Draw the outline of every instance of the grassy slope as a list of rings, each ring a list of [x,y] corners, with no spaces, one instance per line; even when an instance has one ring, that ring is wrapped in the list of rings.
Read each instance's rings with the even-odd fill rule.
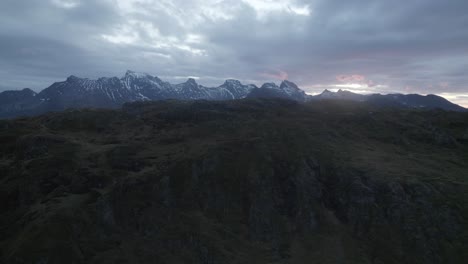
[[[45,261],[56,263],[73,260],[77,263],[116,263],[120,262],[147,263],[216,263],[220,261],[228,263],[372,263],[426,262],[420,253],[437,251],[433,262],[462,263],[466,253],[468,204],[468,114],[462,113],[374,109],[364,105],[351,103],[325,102],[303,105],[281,100],[250,100],[227,102],[176,102],[140,103],[125,106],[123,111],[83,110],[52,114],[39,117],[0,122],[1,159],[0,164],[0,182],[2,206],[0,213],[0,259],[14,263]],[[358,176],[371,182],[366,186],[379,186],[396,182],[405,187],[412,205],[417,204],[421,194],[409,192],[419,186],[430,189],[430,195],[424,196],[423,205],[436,211],[445,207],[456,211],[457,235],[447,238],[441,235],[439,240],[420,250],[421,239],[407,242],[406,233],[390,222],[379,224],[381,217],[374,217],[368,231],[356,231],[362,219],[368,219],[367,210],[361,218],[346,210],[337,198],[348,183],[332,185],[337,179]],[[297,214],[303,210],[300,196],[300,185],[291,190],[283,186],[291,184],[292,174],[299,175],[310,158],[319,164],[320,181],[324,194],[313,201],[307,210],[315,212],[317,224],[310,230],[304,228]],[[420,216],[414,212],[414,221],[438,216],[426,217],[426,209],[421,209]],[[446,230],[422,230],[420,234],[437,234]],[[274,201],[255,201],[265,197]],[[252,215],[256,209],[261,216]],[[430,222],[426,228],[435,228]]]

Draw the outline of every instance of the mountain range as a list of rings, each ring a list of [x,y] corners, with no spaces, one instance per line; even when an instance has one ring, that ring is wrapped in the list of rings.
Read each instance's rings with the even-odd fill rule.
[[[435,95],[424,96],[416,94],[405,95],[401,94],[391,94],[385,95],[379,94],[363,95],[341,90],[334,92],[327,90],[318,95],[313,96],[307,94],[294,83],[286,80],[279,85],[272,83],[266,83],[259,87],[251,84],[245,85],[238,80],[228,79],[221,85],[217,87],[206,87],[198,84],[195,79],[189,78],[186,82],[174,85],[164,81],[157,77],[147,74],[128,71],[122,78],[114,77],[109,78],[103,77],[96,80],[81,78],[72,75],[62,82],[57,82],[38,93],[28,88],[14,91],[5,91],[0,94],[0,118],[9,118],[42,114],[47,112],[64,110],[68,108],[117,108],[128,102],[143,101],[152,101],[172,99],[181,100],[213,100],[218,101],[248,98],[283,98],[302,102],[318,100],[346,100],[366,102],[378,106],[412,108],[440,109],[452,111],[466,111],[466,109],[443,98]]]

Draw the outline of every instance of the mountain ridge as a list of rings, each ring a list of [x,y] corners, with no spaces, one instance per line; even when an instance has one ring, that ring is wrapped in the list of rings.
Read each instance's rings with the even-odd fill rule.
[[[35,92],[30,89],[7,91],[0,93],[0,118],[10,118],[42,114],[47,112],[64,110],[68,108],[120,108],[124,103],[140,101],[154,101],[171,99],[182,100],[211,100],[215,101],[234,100],[248,98],[280,98],[303,102],[321,100],[347,100],[365,102],[375,105],[389,107],[434,109],[438,108],[451,111],[466,111],[466,109],[450,102],[444,98],[434,95],[423,96],[415,94],[411,95],[393,94],[384,95],[378,94],[363,95],[344,90],[333,92],[326,90],[315,96],[307,94],[293,82],[286,80],[282,81],[279,86],[275,83],[268,82],[259,87],[253,84],[243,84],[240,80],[229,79],[217,87],[208,87],[198,84],[194,78],[189,78],[183,83],[173,84],[163,81],[158,77],[145,73],[141,73],[128,70],[123,77],[102,77],[97,79],[81,78],[71,74],[65,81],[55,83],[39,92]]]

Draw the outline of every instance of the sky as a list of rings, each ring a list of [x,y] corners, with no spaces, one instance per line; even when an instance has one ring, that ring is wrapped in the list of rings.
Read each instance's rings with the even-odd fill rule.
[[[402,93],[439,94],[461,105],[468,106],[468,1],[464,0],[346,0],[85,0],[0,0],[0,91],[29,87],[38,91],[71,75],[90,78],[121,76],[129,69],[154,75],[172,83],[184,82],[188,77],[194,77],[201,85],[216,86],[231,78],[238,79],[245,83],[279,82],[285,79],[295,82],[308,93],[318,93],[325,89],[343,89],[364,93]]]

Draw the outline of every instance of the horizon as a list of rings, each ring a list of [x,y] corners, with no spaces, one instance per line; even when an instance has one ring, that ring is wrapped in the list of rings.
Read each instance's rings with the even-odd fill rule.
[[[4,0],[0,5],[0,91],[28,88],[38,91],[67,76],[74,75],[92,79],[104,76],[117,76],[128,68],[141,72],[154,73],[172,83],[192,77],[205,86],[213,86],[227,79],[238,79],[245,83],[258,84],[286,79],[292,80],[307,93],[318,93],[326,89],[343,89],[359,93],[437,94],[457,104],[468,107],[468,32],[463,30],[468,24],[468,2],[460,0],[441,2],[436,0],[416,1],[398,5],[384,1],[363,0],[351,3],[343,3],[337,0],[286,0],[282,1],[234,0],[185,1],[177,0],[132,0],[114,1],[68,0],[22,1]]]
[[[357,90],[352,88],[336,87],[329,87],[313,92],[307,91],[307,88],[302,87],[298,85],[300,89],[305,91],[307,95],[313,96],[318,95],[322,93],[327,90],[333,92],[344,91],[348,91],[353,93],[365,95],[378,94],[386,95],[393,94],[403,94],[407,95],[412,94],[418,94],[423,96],[432,95],[436,95],[442,97],[447,100],[468,109],[468,100],[465,105],[456,102],[457,97],[450,97],[454,95],[447,94],[427,93],[428,94],[420,93],[413,93],[391,92],[393,91],[385,92],[369,92],[365,90]],[[172,83],[171,84],[175,85],[183,83],[190,79],[194,79],[197,84],[210,88],[215,88],[221,86],[225,81],[232,80],[236,80],[245,85],[254,85],[260,87],[266,83],[274,83],[278,85],[285,81],[289,81],[296,84],[293,80],[288,79],[280,80],[267,81],[263,83],[250,82],[233,78],[228,78],[218,84],[209,86],[199,82],[199,77],[193,76],[187,76],[185,77],[175,78],[180,80],[186,77],[185,81]],[[72,74],[62,80],[64,81],[73,76],[81,79],[96,80],[103,78],[123,78],[128,72],[133,73],[140,74],[144,74],[159,78],[163,81],[166,81],[164,76],[160,76],[152,74],[145,72],[139,72],[131,70],[126,70],[123,76],[103,76],[94,78],[78,76]],[[53,84],[52,82],[50,85],[44,88],[40,89],[33,89],[29,87],[21,88],[17,90],[30,89],[38,93]],[[55,82],[63,82],[58,80]]]

